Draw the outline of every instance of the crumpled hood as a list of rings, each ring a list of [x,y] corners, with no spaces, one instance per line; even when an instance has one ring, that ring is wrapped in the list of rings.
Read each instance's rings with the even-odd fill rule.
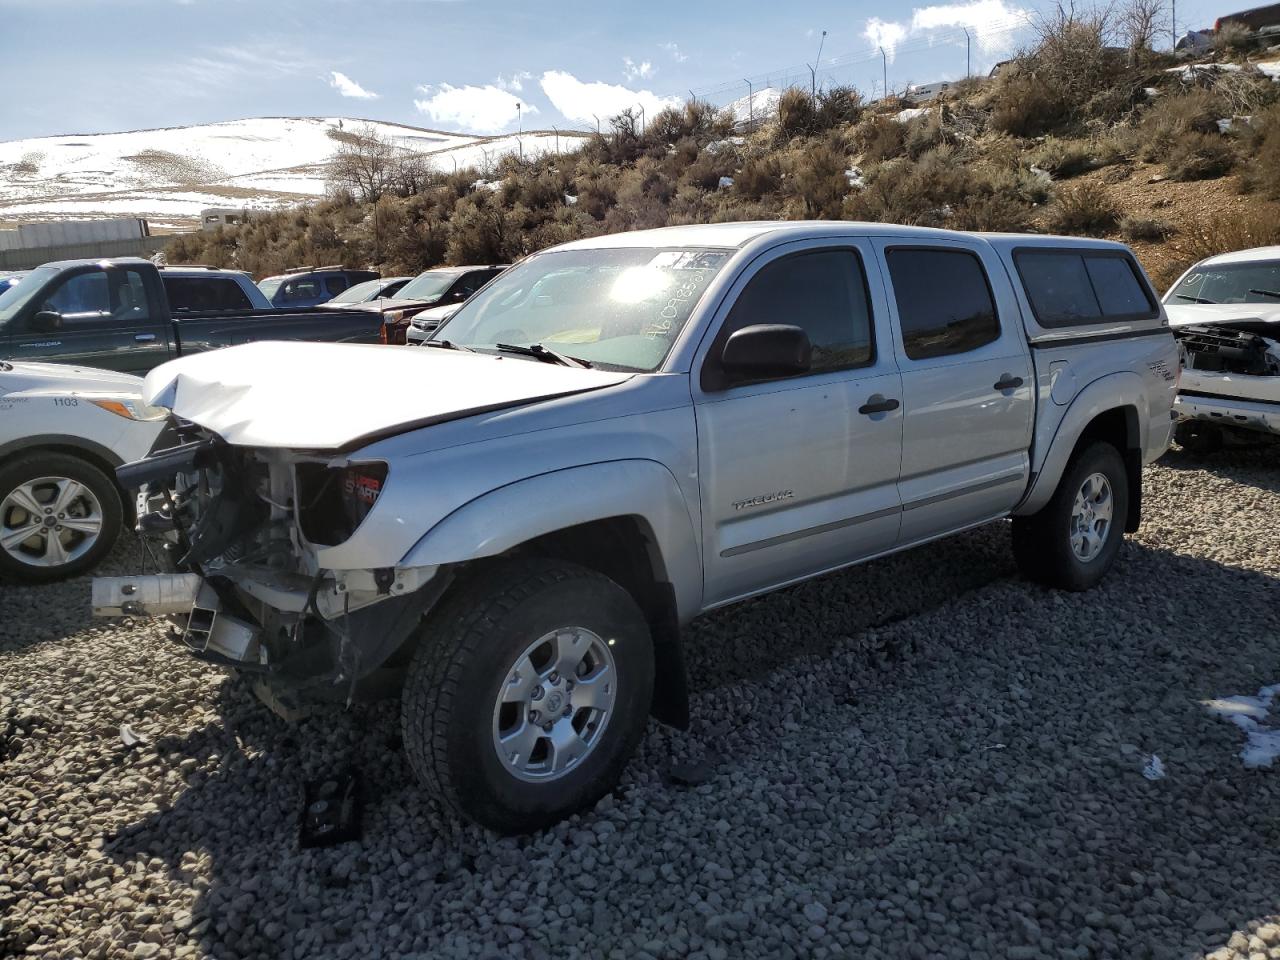
[[[1165,304],[1171,328],[1195,325],[1235,324],[1244,323],[1256,324],[1273,323],[1278,324],[1276,333],[1280,333],[1280,303],[1274,306],[1263,304],[1240,303],[1236,304]]]
[[[127,373],[63,364],[9,361],[0,365],[0,395],[24,394],[30,396],[46,394],[127,397],[140,396],[143,383],[142,378]]]
[[[317,450],[340,449],[430,424],[615,385],[626,381],[632,374],[565,367],[513,357],[466,353],[441,349],[370,345],[264,341],[198,354],[168,362],[148,373],[143,392],[146,403],[168,408],[178,416],[211,430],[233,445]]]

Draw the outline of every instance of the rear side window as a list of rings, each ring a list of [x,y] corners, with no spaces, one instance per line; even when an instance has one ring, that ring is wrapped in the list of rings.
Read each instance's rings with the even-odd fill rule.
[[[283,299],[287,302],[314,298],[319,296],[319,290],[315,279],[304,279],[286,283],[283,292]]]
[[[753,277],[738,298],[717,337],[711,356],[717,357],[731,334],[745,327],[760,324],[788,324],[804,328],[813,349],[810,374],[869,365],[874,359],[870,305],[861,262],[855,250],[841,249],[798,254],[769,263]]]
[[[1107,251],[1057,250],[1022,250],[1015,254],[1015,262],[1037,321],[1044,327],[1059,327],[1156,318],[1158,310],[1129,257]]]
[[[326,278],[325,282],[326,290],[331,296],[339,294],[348,288],[348,279],[343,276],[337,275]]]
[[[987,277],[979,259],[968,251],[933,249],[900,248],[887,250],[886,256],[897,305],[905,353],[910,360],[922,360],[968,352],[997,340],[1000,334],[999,322]]]
[[[252,305],[248,297],[235,280],[223,277],[182,277],[161,275],[172,312],[177,313],[233,311],[252,310]]]

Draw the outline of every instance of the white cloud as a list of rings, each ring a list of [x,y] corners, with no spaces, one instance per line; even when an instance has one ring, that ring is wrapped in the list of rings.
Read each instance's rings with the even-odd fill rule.
[[[365,89],[356,82],[341,72],[331,71],[329,83],[331,87],[338,91],[342,97],[368,100],[377,99],[380,95]]]
[[[688,60],[688,55],[683,53],[676,42],[667,42],[659,45],[660,49],[666,52],[675,62],[682,63]]]
[[[631,57],[624,57],[624,76],[628,83],[633,82],[639,79],[650,79],[656,71],[651,62],[647,60],[637,64]]]
[[[495,84],[457,87],[445,83],[438,86],[422,86],[417,89],[426,99],[415,99],[414,104],[419,111],[439,123],[468,132],[479,133],[497,133],[516,126],[518,106],[525,116],[538,113],[537,106],[525,103],[510,91]]]
[[[966,28],[972,32],[979,49],[988,52],[1006,52],[1016,45],[1012,32],[1028,23],[1030,14],[1026,9],[1011,5],[1004,0],[971,0],[963,3],[938,4],[914,9],[909,22],[889,21],[873,18],[867,20],[863,33],[873,47],[883,47],[889,60],[893,61],[899,46],[910,36],[927,35],[936,30]]]
[[[893,61],[896,55],[896,48],[907,36],[908,28],[900,23],[889,21],[884,21],[879,18],[871,18],[866,23],[863,34],[870,42],[873,47],[882,48],[888,60]]]
[[[545,71],[540,80],[542,90],[555,108],[566,117],[579,122],[590,123],[598,116],[602,123],[628,108],[642,107],[650,118],[664,107],[680,105],[681,100],[673,97],[662,97],[647,90],[632,90],[624,86],[605,83],[582,81],[565,71]]]
[[[522,92],[524,81],[532,79],[534,75],[527,71],[522,71],[518,72],[513,72],[510,77],[505,78],[499,74],[495,81],[495,85],[500,89],[512,92]]]

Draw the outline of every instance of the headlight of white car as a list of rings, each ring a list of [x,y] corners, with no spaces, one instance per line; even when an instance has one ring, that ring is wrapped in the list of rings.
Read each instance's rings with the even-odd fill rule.
[[[163,408],[148,405],[136,399],[128,398],[118,399],[96,399],[89,401],[96,406],[122,417],[137,421],[155,421],[164,419],[169,415],[169,411]]]

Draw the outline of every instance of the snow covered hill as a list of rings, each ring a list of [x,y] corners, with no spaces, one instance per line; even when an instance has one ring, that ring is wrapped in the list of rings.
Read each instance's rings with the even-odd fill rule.
[[[188,228],[198,223],[199,210],[209,207],[277,208],[323,195],[328,161],[344,136],[368,126],[404,150],[423,154],[441,171],[495,163],[502,155],[521,151],[527,156],[557,149],[574,151],[581,143],[581,134],[544,132],[484,137],[347,118],[258,118],[195,126],[81,136],[73,135],[0,142],[0,223],[129,216],[147,217],[154,227]]]

